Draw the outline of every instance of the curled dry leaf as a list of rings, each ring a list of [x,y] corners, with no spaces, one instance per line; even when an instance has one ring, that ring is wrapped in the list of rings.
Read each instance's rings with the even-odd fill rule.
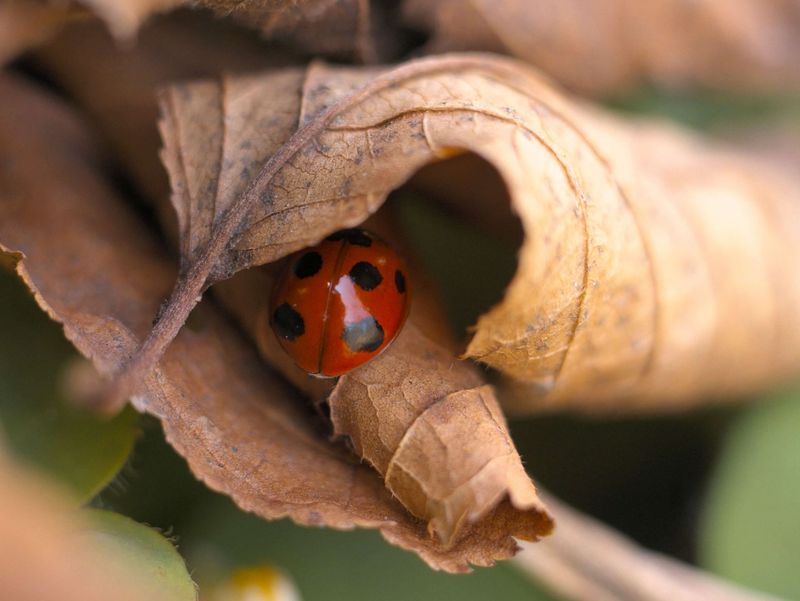
[[[693,3],[680,0],[651,0],[647,2],[624,0],[551,0],[532,4],[525,0],[469,0],[404,0],[404,14],[409,24],[431,33],[432,38],[427,48],[430,53],[459,50],[485,50],[509,54],[530,62],[573,89],[592,94],[609,94],[651,80],[666,84],[696,84],[747,89],[800,89],[800,8],[796,2],[781,0],[701,0]]]
[[[106,35],[96,27],[74,28],[49,47],[38,53],[39,62],[99,118],[144,190],[157,194],[160,187],[151,185],[153,171],[147,162],[147,150],[156,148],[149,136],[146,116],[152,113],[145,94],[156,79],[218,65],[222,59],[220,53],[209,52],[210,56],[196,64],[198,53],[178,53],[185,57],[166,63],[159,58],[164,49],[190,41],[195,30],[203,32],[202,24],[167,19],[145,30],[136,54],[115,52]],[[468,523],[492,509],[507,488],[526,489],[525,494],[517,494],[515,507],[536,506],[535,495],[515,453],[509,455],[507,450],[511,443],[503,426],[501,439],[487,438],[478,442],[471,425],[462,437],[471,439],[472,454],[480,464],[492,462],[480,485],[469,478],[470,471],[478,471],[461,456],[462,441],[455,437],[448,453],[460,469],[451,474],[435,470],[426,472],[425,481],[439,503],[421,504],[416,490],[399,482],[396,475],[387,483],[391,491],[424,519],[435,519],[431,528],[446,540],[452,539],[460,523],[444,515],[469,513]],[[406,347],[412,351],[406,359],[419,361],[415,354],[427,348],[441,359],[436,369],[419,371],[426,376],[414,384],[418,391],[413,400],[420,411],[406,411],[405,420],[391,416],[398,399],[384,398],[382,427],[396,430],[394,447],[423,408],[449,393],[482,384],[468,366],[460,365],[453,369],[452,352],[445,353],[441,346],[448,336],[441,327],[445,320],[434,314],[436,303],[425,301],[432,296],[421,275],[415,278],[414,320],[423,323],[430,340],[420,338]],[[309,377],[296,367],[276,343],[268,324],[266,299],[271,288],[270,273],[254,270],[243,273],[216,292],[241,320],[244,331],[252,334],[265,358],[311,398],[321,402],[329,395],[332,384],[328,381]],[[227,54],[231,67],[240,68],[252,65],[254,60],[263,60],[249,46],[241,45],[234,49],[227,45]],[[537,512],[521,514],[517,532],[530,538],[542,529]],[[484,500],[467,498],[463,492],[453,502],[447,498],[462,484],[479,487]],[[126,86],[109,89],[102,84],[113,70],[129,73]],[[496,414],[496,401],[489,391],[466,397],[482,411],[484,402],[491,404]],[[360,406],[353,406],[353,416],[372,415],[374,409],[369,398],[359,395]],[[90,50],[91,62],[82,61],[80,70],[71,59],[79,50]],[[450,384],[445,388],[425,384],[443,373]],[[489,433],[497,432],[490,413],[485,411],[480,422],[490,425]],[[343,399],[341,394],[331,401],[334,416]],[[360,453],[371,459],[371,447]],[[385,475],[387,466],[385,462],[377,467]],[[507,469],[507,461],[515,462],[513,469]],[[124,120],[118,119],[122,111],[128,117]],[[152,64],[152,68],[144,69],[143,64]],[[374,223],[371,228],[385,229]],[[179,27],[183,35],[174,35]]]
[[[428,530],[449,547],[456,541],[465,527],[485,519],[513,524],[513,531],[517,537],[532,541],[549,532],[553,525],[520,461],[492,388],[485,384],[473,365],[455,360],[453,351],[423,334],[438,331],[427,326],[435,316],[424,299],[425,289],[416,289],[410,321],[390,348],[376,359],[334,381],[313,378],[295,366],[281,348],[269,325],[269,296],[275,269],[248,270],[214,288],[216,294],[253,338],[262,356],[315,402],[328,402],[335,436],[348,437],[355,452],[383,475],[385,485],[406,508],[428,524]]]
[[[169,442],[186,458],[194,474],[212,488],[230,495],[241,507],[267,518],[289,517],[302,524],[342,528],[367,527],[379,529],[388,541],[417,553],[434,568],[464,572],[470,563],[485,566],[512,555],[517,547],[511,535],[535,536],[527,529],[540,508],[530,483],[508,485],[511,501],[516,503],[523,488],[526,502],[534,503],[527,514],[504,502],[477,524],[465,525],[461,537],[448,546],[429,536],[424,523],[412,517],[385,487],[374,471],[342,448],[329,444],[299,395],[268,369],[228,321],[205,303],[198,308],[192,329],[183,330],[133,401],[136,407],[160,418]],[[0,114],[0,166],[0,243],[49,315],[63,324],[66,336],[105,373],[113,372],[134,351],[138,337],[147,332],[153,314],[175,274],[160,248],[97,173],[92,144],[72,115],[23,83],[6,77],[0,83],[0,94],[7,109]],[[537,534],[550,525],[543,513]]]
[[[525,234],[517,271],[500,303],[479,319],[465,354],[514,378],[514,407],[522,413],[569,405],[591,410],[659,410],[752,392],[797,372],[800,362],[800,275],[785,258],[800,256],[800,182],[795,175],[662,124],[627,123],[567,99],[529,68],[510,60],[483,55],[451,55],[420,60],[385,70],[336,68],[315,64],[306,71],[286,70],[171,87],[162,95],[164,160],[172,179],[180,226],[185,275],[177,287],[169,323],[160,323],[135,368],[152,362],[204,286],[250,266],[269,262],[318,241],[333,230],[360,223],[421,166],[467,150],[481,156],[499,171]],[[507,210],[498,203],[480,206],[484,213]]]
[[[482,519],[500,505],[496,512],[513,525],[518,536],[531,541],[550,531],[551,524],[521,463],[492,388],[484,383],[471,365],[456,362],[452,353],[429,340],[412,322],[404,330],[389,351],[363,367],[340,378],[329,399],[335,433],[348,436],[357,452],[381,473],[387,486],[410,511],[428,522],[430,530],[450,546],[463,528]]]

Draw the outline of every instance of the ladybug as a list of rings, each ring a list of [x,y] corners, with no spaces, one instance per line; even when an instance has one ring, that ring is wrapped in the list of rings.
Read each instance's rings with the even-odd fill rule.
[[[274,289],[270,310],[270,323],[282,347],[303,370],[321,377],[335,377],[350,371],[381,353],[399,333],[407,316],[410,304],[410,293],[405,262],[398,254],[373,234],[361,229],[349,229],[335,233],[316,246],[297,253],[288,262]]]

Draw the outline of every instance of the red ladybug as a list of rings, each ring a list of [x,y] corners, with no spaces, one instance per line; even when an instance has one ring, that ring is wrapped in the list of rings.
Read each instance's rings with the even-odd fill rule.
[[[335,233],[315,247],[302,251],[291,258],[274,289],[270,313],[272,327],[281,345],[301,368],[312,374],[329,377],[337,376],[352,370],[382,352],[398,334],[406,318],[410,304],[410,291],[407,280],[405,263],[399,255],[371,233],[357,228]]]

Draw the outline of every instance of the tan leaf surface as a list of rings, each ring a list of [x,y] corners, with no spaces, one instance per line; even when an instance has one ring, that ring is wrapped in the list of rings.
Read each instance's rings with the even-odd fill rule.
[[[358,454],[366,459],[383,475],[388,488],[413,513],[427,522],[431,530],[449,547],[463,527],[487,515],[508,495],[512,505],[501,504],[502,513],[513,513],[512,507],[521,510],[515,521],[518,535],[531,540],[550,529],[549,522],[511,441],[494,394],[467,365],[455,363],[453,354],[409,326],[389,352],[369,365],[341,378],[329,401],[336,433],[350,437]],[[182,253],[187,265],[197,260],[218,221],[254,174],[250,169],[272,153],[290,136],[297,122],[308,119],[302,111],[298,117],[296,93],[304,81],[316,81],[297,70],[278,72],[270,82],[273,92],[267,91],[259,79],[226,80],[219,99],[210,84],[170,94],[163,128],[165,143],[164,157],[170,171],[181,233]],[[306,235],[299,223],[273,224],[263,235],[265,240]],[[261,345],[265,356],[287,371],[292,382],[304,379],[272,345]],[[246,320],[249,331],[268,331],[268,321],[263,311],[253,320]],[[253,289],[255,298],[267,301],[269,286]],[[335,218],[333,211],[319,202],[313,204],[322,214]],[[368,427],[380,430],[364,439]]]
[[[651,80],[664,84],[699,84],[724,87],[773,89],[800,88],[800,8],[793,0],[649,0],[645,2],[634,0],[551,0],[532,3],[526,0],[405,0],[405,17],[409,23],[433,34],[427,51],[485,50],[509,54],[530,62],[573,89],[592,94],[608,94]]]
[[[469,364],[456,362],[452,353],[426,338],[412,321],[403,331],[388,352],[363,367],[340,378],[329,400],[335,432],[349,437],[356,451],[381,473],[389,490],[414,514],[428,521],[430,529],[449,545],[457,538],[459,530],[489,515],[500,502],[499,513],[507,515],[518,537],[534,540],[551,529],[551,524],[521,463],[492,388],[482,383],[480,376]]]
[[[517,547],[510,534],[528,535],[526,521],[506,503],[475,526],[464,528],[463,536],[448,548],[428,535],[425,524],[413,518],[390,494],[374,471],[344,449],[326,442],[318,420],[307,410],[302,399],[268,369],[234,329],[208,305],[200,305],[192,329],[184,329],[134,401],[135,406],[160,418],[169,442],[186,458],[194,474],[214,489],[228,494],[243,508],[267,518],[288,516],[299,523],[343,528],[366,527],[379,529],[388,541],[417,553],[434,568],[462,572],[471,564],[487,565],[512,555]],[[105,373],[117,369],[149,327],[154,312],[174,276],[174,270],[145,229],[97,174],[94,147],[73,116],[25,84],[7,77],[0,81],[0,96],[6,109],[0,115],[0,244],[18,260],[17,270],[36,294],[41,307],[63,324],[66,336]]]
[[[452,55],[427,59],[380,71],[311,66],[306,72],[291,70],[171,87],[162,95],[164,159],[172,178],[184,249],[194,272],[179,285],[172,307],[189,306],[203,286],[246,267],[269,262],[317,241],[332,231],[361,222],[421,166],[465,149],[483,157],[500,172],[526,236],[519,255],[519,268],[502,302],[480,318],[464,355],[497,368],[522,383],[514,397],[516,410],[528,412],[552,406],[577,406],[592,410],[658,410],[756,391],[794,372],[800,367],[800,275],[785,258],[800,256],[800,182],[795,175],[662,124],[626,123],[571,101],[520,63],[484,55]],[[150,341],[165,340],[168,323]]]

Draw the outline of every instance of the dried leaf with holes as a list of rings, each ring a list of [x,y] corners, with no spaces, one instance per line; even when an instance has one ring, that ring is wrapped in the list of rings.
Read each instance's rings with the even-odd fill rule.
[[[650,0],[646,2],[632,2],[628,0],[550,0],[533,4],[525,0],[470,0],[405,0],[403,8],[406,22],[432,35],[426,49],[430,53],[461,50],[483,50],[509,54],[536,65],[570,88],[589,94],[617,93],[651,80],[664,85],[691,84],[748,90],[800,90],[800,9],[796,3],[779,0],[705,0],[687,3],[682,0]]]
[[[478,471],[488,481],[480,489],[510,498],[495,510],[499,498],[472,508],[482,516],[468,515],[465,522],[434,527],[444,542],[430,536],[424,523],[412,517],[392,495],[374,471],[343,448],[326,441],[323,429],[297,393],[267,368],[228,321],[205,304],[198,308],[196,328],[182,331],[133,402],[137,408],[160,418],[168,441],[186,458],[194,474],[209,486],[231,496],[241,508],[271,519],[287,516],[302,524],[344,528],[375,527],[392,543],[418,553],[431,567],[456,572],[468,570],[469,564],[488,565],[514,554],[517,547],[512,535],[532,539],[548,531],[550,523],[515,453],[511,461],[503,456],[509,479],[497,483],[495,471]],[[0,114],[0,143],[0,246],[17,264],[17,269],[50,316],[63,324],[66,336],[105,373],[114,372],[135,348],[137,337],[146,333],[153,315],[175,272],[147,231],[99,175],[95,149],[75,117],[27,85],[7,77],[0,80],[0,94],[7,109]],[[440,409],[419,407],[421,426],[429,423],[437,411],[452,408],[461,398],[451,394]],[[461,499],[470,497],[472,486],[454,488],[459,497],[446,505],[451,513],[463,510]],[[489,391],[477,390],[482,405],[502,422]],[[506,434],[487,436],[507,453],[511,444]],[[460,536],[448,538],[459,526]],[[480,386],[473,373],[470,382]]]

